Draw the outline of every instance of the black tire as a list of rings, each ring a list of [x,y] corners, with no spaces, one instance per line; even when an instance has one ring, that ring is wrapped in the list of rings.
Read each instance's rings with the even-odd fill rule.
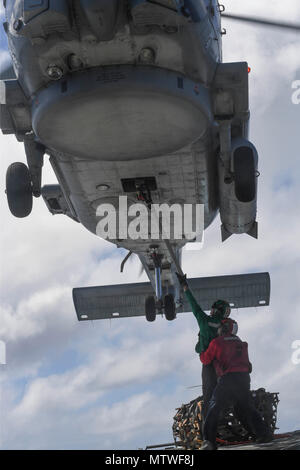
[[[254,200],[256,195],[256,174],[255,161],[254,154],[252,149],[248,147],[240,147],[235,150],[234,155],[234,170],[235,192],[237,199],[241,202],[245,203],[250,202]]]
[[[145,312],[147,321],[151,322],[155,321],[156,317],[156,303],[155,298],[154,296],[150,296],[146,298],[145,307]]]
[[[173,295],[171,294],[167,294],[164,299],[164,310],[165,316],[168,321],[171,321],[175,319],[176,317],[176,308]]]
[[[33,200],[31,179],[28,167],[22,163],[18,162],[10,165],[7,171],[6,178],[6,192],[9,208],[11,212],[14,216],[18,218],[22,218],[26,217],[31,213],[32,209]]]

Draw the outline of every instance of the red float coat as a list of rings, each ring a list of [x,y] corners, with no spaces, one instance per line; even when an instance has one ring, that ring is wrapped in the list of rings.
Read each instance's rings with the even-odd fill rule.
[[[213,362],[217,375],[220,376],[233,372],[251,372],[252,367],[248,355],[248,344],[235,335],[225,335],[213,339],[206,350],[200,354],[200,358],[203,364],[207,365]]]

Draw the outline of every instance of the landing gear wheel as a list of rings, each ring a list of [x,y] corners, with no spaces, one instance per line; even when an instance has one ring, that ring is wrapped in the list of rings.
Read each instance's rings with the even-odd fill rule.
[[[146,298],[145,307],[145,312],[147,321],[151,322],[155,321],[156,317],[156,303],[155,298],[154,296],[150,296]]]
[[[171,321],[175,319],[176,317],[176,309],[174,299],[172,294],[167,294],[164,299],[164,310],[165,316],[168,321]]]
[[[32,187],[30,173],[28,167],[22,163],[18,162],[10,165],[7,171],[6,178],[6,192],[9,208],[11,212],[15,217],[22,218],[27,217],[31,213],[32,209],[32,200],[33,202]]]

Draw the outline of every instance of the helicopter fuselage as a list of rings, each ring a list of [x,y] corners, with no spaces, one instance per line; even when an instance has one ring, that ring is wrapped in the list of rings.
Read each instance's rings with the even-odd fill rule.
[[[151,203],[204,204],[204,228],[209,227],[220,210],[223,240],[233,234],[248,233],[256,237],[256,184],[257,152],[248,139],[249,106],[248,99],[248,67],[246,63],[222,64],[222,45],[221,8],[217,0],[108,0],[49,0],[35,1],[7,0],[5,26],[16,79],[2,82],[6,120],[3,133],[14,133],[19,140],[24,142],[28,164],[35,186],[36,195],[42,194],[49,209],[54,214],[65,213],[94,233],[98,224],[97,208],[102,202],[117,206],[119,196],[126,195],[133,204],[145,190],[151,197]],[[109,241],[138,255],[153,285],[153,239],[115,239]],[[172,267],[174,260],[164,242],[155,240],[155,246],[161,260],[162,284],[177,285]],[[39,188],[41,161],[44,153],[48,154],[59,183],[56,187]],[[178,262],[181,250],[188,240],[171,240]]]

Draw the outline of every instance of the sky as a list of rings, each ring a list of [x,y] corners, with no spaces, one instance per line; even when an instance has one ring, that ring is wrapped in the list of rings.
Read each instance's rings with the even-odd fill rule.
[[[0,215],[2,222],[0,237],[0,340],[6,344],[6,364],[0,365],[0,449],[135,449],[172,441],[172,424],[176,408],[200,395],[201,388],[188,388],[201,384],[201,367],[198,356],[194,351],[198,330],[196,321],[191,313],[182,314],[172,323],[160,317],[151,325],[143,318],[113,320],[78,323],[72,301],[72,287],[146,281],[145,277],[139,277],[139,261],[132,256],[121,275],[120,265],[125,253],[93,235],[67,217],[51,215],[41,199],[35,199],[33,212],[28,218],[20,220],[14,218],[9,212],[4,191],[6,168],[14,161],[26,162],[24,150],[14,137],[0,135]],[[300,354],[293,348],[300,339],[300,202],[298,184],[300,177],[299,148],[300,105],[292,104],[293,83],[300,78],[300,35],[256,26],[249,26],[223,21],[227,34],[224,38],[224,62],[248,61],[250,68],[251,140],[258,149],[260,170],[258,201],[259,240],[244,235],[232,237],[222,245],[219,218],[206,230],[203,250],[184,253],[183,268],[189,277],[270,271],[272,286],[270,307],[234,310],[231,316],[239,322],[239,336],[249,343],[250,359],[253,365],[252,389],[263,387],[268,391],[280,393],[277,425],[281,433],[300,429],[299,391],[300,387]],[[300,22],[300,2],[296,0],[262,2],[258,0],[224,0],[227,11]],[[43,184],[56,183],[50,164],[46,160],[43,175]],[[6,61],[5,40],[1,38],[0,65]]]

